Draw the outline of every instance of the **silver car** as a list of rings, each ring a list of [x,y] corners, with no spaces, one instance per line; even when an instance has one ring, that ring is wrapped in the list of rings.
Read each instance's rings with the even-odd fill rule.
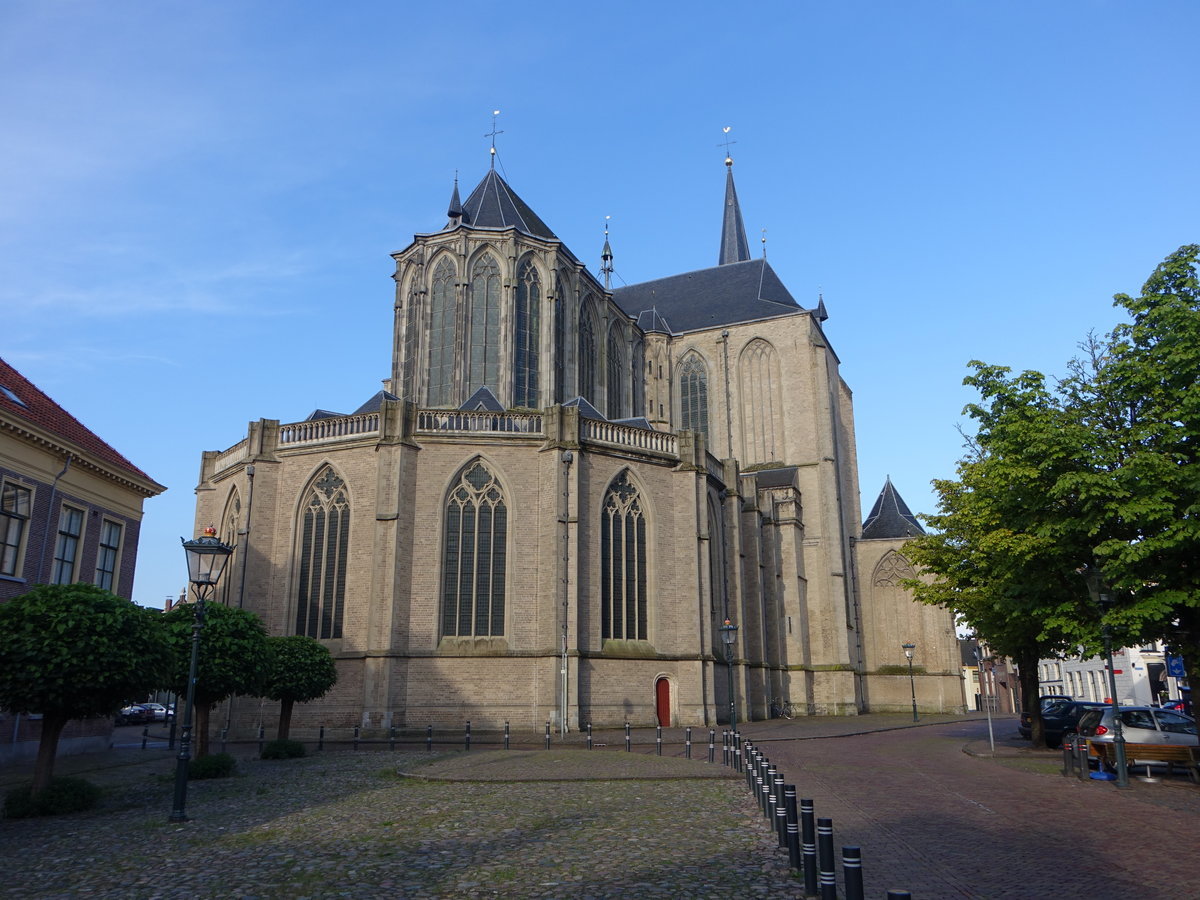
[[[1197,745],[1197,731],[1195,719],[1180,712],[1144,706],[1121,707],[1120,715],[1124,740],[1128,743],[1167,745]],[[1111,705],[1100,708],[1090,709],[1080,717],[1077,728],[1078,733],[1089,741],[1105,743],[1114,741],[1113,711]]]

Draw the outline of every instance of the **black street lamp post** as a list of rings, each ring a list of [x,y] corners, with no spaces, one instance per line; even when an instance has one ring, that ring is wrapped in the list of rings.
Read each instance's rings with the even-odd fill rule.
[[[1126,750],[1120,708],[1118,700],[1112,651],[1111,631],[1107,622],[1101,621],[1105,658],[1108,674],[1110,701],[1113,712],[1114,734],[1113,740],[1116,765],[1117,787],[1129,787],[1126,759]],[[1078,570],[1079,574],[1083,575],[1093,602],[1103,615],[1104,610],[1113,603],[1111,589],[1103,580],[1101,571],[1093,565],[1087,565]]]
[[[901,644],[907,659],[910,679],[910,687],[912,699],[912,707],[913,721],[918,723],[918,718],[917,703],[915,695],[915,682],[913,670],[913,657],[916,644],[909,642]]]
[[[725,646],[727,667],[729,702],[730,706],[730,731],[736,730],[736,704],[734,690],[733,661],[733,648],[739,626],[731,623],[731,619],[725,619],[724,624],[720,627],[721,637]]]
[[[186,801],[197,675],[201,632],[204,620],[206,601],[220,577],[233,549],[218,540],[214,527],[208,526],[203,536],[190,541],[181,540],[187,557],[190,581],[195,591],[194,615],[191,652],[184,713],[176,771],[173,806],[169,822],[187,822]]]

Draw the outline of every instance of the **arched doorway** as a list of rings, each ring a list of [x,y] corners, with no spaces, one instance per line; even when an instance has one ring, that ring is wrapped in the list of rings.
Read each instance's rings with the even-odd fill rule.
[[[655,683],[656,705],[656,711],[658,724],[668,728],[671,724],[671,708],[670,685],[669,679],[665,677],[659,677]]]

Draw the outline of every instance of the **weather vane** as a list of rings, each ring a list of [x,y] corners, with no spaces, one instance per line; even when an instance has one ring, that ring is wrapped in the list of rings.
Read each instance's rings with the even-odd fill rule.
[[[492,166],[494,167],[496,153],[495,136],[505,132],[496,129],[497,118],[501,111],[497,109],[492,112],[493,119],[491,131],[483,136],[491,138],[491,145],[490,154],[492,158]]]
[[[726,153],[726,165],[732,165],[732,160],[729,149],[730,145],[737,142],[736,140],[731,140],[728,136],[731,130],[731,126],[723,126],[723,132],[726,136],[725,140],[722,144],[718,144],[718,146],[724,146]]]

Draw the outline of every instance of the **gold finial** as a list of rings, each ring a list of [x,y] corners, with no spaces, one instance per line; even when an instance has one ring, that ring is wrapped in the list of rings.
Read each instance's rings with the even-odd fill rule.
[[[496,109],[492,111],[493,120],[491,132],[484,135],[491,138],[491,144],[490,153],[494,167],[494,159],[496,155],[495,136],[504,132],[496,129],[497,120],[500,110]]]
[[[727,167],[731,167],[733,163],[732,157],[729,151],[729,146],[737,141],[733,140],[730,140],[728,136],[731,130],[731,126],[723,126],[723,133],[727,136],[724,142],[717,146],[724,146],[726,153],[725,163]]]

